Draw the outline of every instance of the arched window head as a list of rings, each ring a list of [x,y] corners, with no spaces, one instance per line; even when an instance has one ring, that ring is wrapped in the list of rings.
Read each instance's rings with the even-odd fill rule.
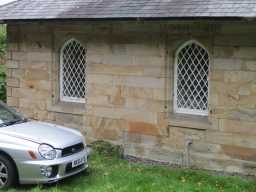
[[[176,53],[175,66],[175,76],[174,83],[175,81],[174,89],[174,112],[178,113],[198,115],[208,115],[208,92],[209,84],[208,80],[210,59],[207,50],[199,43],[195,41],[189,41],[179,48]]]
[[[60,97],[61,101],[72,102],[76,102],[85,103],[87,88],[87,75],[86,70],[87,66],[86,61],[86,53],[87,51],[85,47],[78,41],[74,39],[71,39],[64,44],[61,50],[60,57]]]

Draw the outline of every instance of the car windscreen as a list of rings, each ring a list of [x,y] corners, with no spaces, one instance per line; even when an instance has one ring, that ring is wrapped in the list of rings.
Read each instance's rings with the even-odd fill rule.
[[[13,109],[7,106],[7,105],[0,101],[0,124],[1,128],[3,126],[12,125],[10,124],[15,124],[15,122],[18,122],[23,120],[24,118]]]

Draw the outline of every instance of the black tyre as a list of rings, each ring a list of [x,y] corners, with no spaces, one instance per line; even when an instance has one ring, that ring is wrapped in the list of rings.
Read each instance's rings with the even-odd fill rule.
[[[13,163],[9,158],[4,155],[0,154],[0,189],[7,188],[14,186],[16,183],[17,185],[17,175],[15,165],[13,165]]]

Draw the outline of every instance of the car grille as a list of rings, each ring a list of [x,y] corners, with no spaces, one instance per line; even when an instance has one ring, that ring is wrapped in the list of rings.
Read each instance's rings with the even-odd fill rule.
[[[78,144],[67,147],[62,150],[62,157],[64,157],[72,155],[81,151],[84,150],[84,144],[82,143],[78,143]]]

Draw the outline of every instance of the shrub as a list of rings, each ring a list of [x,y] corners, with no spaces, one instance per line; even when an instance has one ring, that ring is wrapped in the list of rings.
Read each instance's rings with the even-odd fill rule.
[[[5,72],[4,67],[3,65],[0,65],[0,100],[5,102],[6,100],[6,81],[5,83],[6,76]]]
[[[121,146],[111,144],[111,143],[105,141],[99,140],[100,141],[96,141],[91,144],[92,149],[98,153],[104,156],[119,157],[119,158],[123,156],[123,150]]]
[[[0,25],[0,100],[5,101],[6,101],[6,78],[5,69],[3,63],[6,50],[6,26],[4,25]]]
[[[5,54],[6,50],[6,36],[7,38],[6,33],[6,26],[4,25],[0,25],[0,57],[3,58]]]

